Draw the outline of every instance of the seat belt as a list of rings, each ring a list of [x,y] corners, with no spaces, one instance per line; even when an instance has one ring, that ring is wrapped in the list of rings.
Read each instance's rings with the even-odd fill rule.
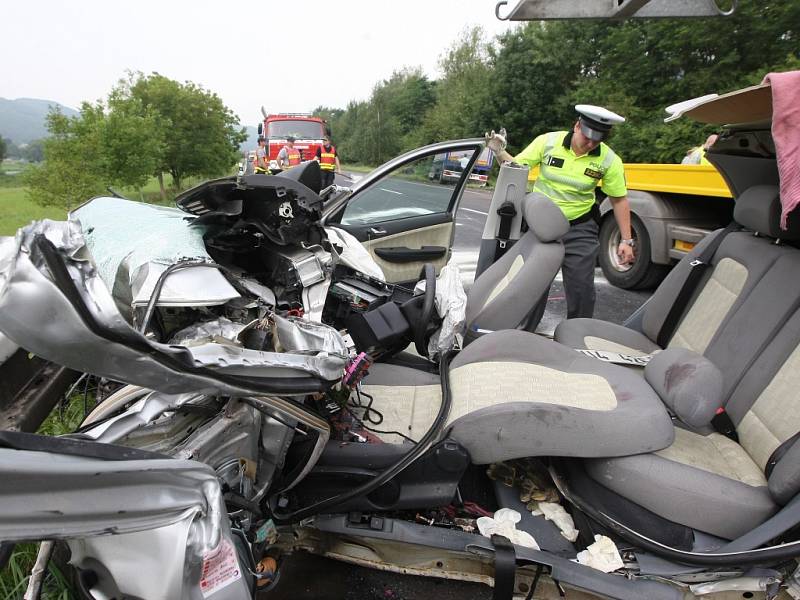
[[[516,560],[516,553],[513,545],[507,537],[497,534],[493,534],[490,539],[495,549],[495,566],[493,600],[512,600],[515,586]]]
[[[692,267],[665,319],[657,336],[656,342],[661,348],[666,348],[701,278],[710,264],[712,258],[725,237],[730,233],[742,229],[739,224],[732,221],[720,234],[716,236],[690,264]]]
[[[733,384],[728,389],[735,390],[754,364],[759,359],[781,330],[783,330],[788,321],[800,310],[800,298],[796,298],[790,308],[775,325],[769,335],[765,337],[757,351],[752,354],[747,363],[740,371]],[[738,443],[739,439],[735,425],[725,409],[720,407],[711,421],[711,424],[717,432],[722,434],[734,441]],[[771,468],[768,461],[765,470],[769,469],[771,473]]]
[[[770,456],[765,466],[764,472],[767,479],[769,478],[777,464],[798,440],[800,440],[800,431],[799,431],[786,440],[777,447]]]
[[[496,241],[495,254],[493,262],[499,260],[505,253],[509,246],[512,220],[516,216],[517,212],[514,203],[507,200],[500,205],[497,210],[497,214],[500,218],[500,223]]]

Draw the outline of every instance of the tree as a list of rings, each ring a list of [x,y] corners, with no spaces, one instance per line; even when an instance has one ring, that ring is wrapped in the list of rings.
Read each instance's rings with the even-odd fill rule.
[[[141,115],[130,107],[117,104],[107,113],[104,105],[99,102],[95,104],[83,103],[77,117],[68,118],[56,109],[47,116],[47,128],[51,135],[43,141],[44,162],[25,174],[30,197],[39,204],[60,206],[68,209],[95,195],[103,193],[108,185],[131,187],[142,187],[158,165],[163,149],[163,133],[153,115]]]
[[[319,107],[313,112],[326,118],[336,141],[339,153],[349,161],[370,164],[381,163],[401,152],[417,145],[415,133],[427,111],[435,102],[434,84],[418,68],[395,71],[390,78],[375,84],[368,102],[350,102],[345,110]]]
[[[22,151],[22,156],[26,161],[37,163],[44,161],[44,144],[42,138],[37,140],[34,140],[28,143]]]
[[[213,177],[227,174],[239,157],[239,146],[246,138],[246,128],[237,128],[238,118],[225,106],[217,95],[191,82],[180,83],[156,73],[147,76],[137,73],[120,82],[112,94],[113,102],[138,102],[143,115],[150,114],[155,118],[166,133],[164,150],[155,172],[164,186],[160,175],[165,172],[171,175],[175,186],[179,188],[184,177],[195,175]]]
[[[444,76],[436,84],[436,102],[425,115],[418,137],[424,143],[456,138],[474,137],[481,134],[486,118],[487,106],[490,96],[490,82],[492,51],[491,46],[484,38],[484,32],[479,26],[462,32],[461,39],[448,49],[438,62]]]
[[[167,133],[162,126],[162,121],[153,110],[143,107],[140,101],[132,98],[124,99],[115,98],[112,93],[109,103],[109,113],[105,122],[102,139],[103,168],[107,178],[116,185],[141,188],[159,167],[165,150]]]
[[[7,147],[5,140],[0,135],[0,163],[6,157]]]
[[[345,110],[337,108],[333,108],[321,105],[312,110],[312,114],[325,120],[327,124],[326,126],[327,132],[333,136],[336,131],[335,125],[345,112]]]
[[[571,127],[576,115],[573,106],[578,103],[601,104],[626,116],[627,124],[616,128],[610,144],[627,162],[676,162],[688,148],[702,141],[714,128],[686,120],[663,124],[664,106],[711,92],[724,92],[760,82],[767,72],[800,69],[800,2],[741,3],[732,17],[716,19],[662,19],[619,22],[595,21],[533,22],[512,29],[493,41],[486,41],[480,29],[466,30],[439,60],[442,76],[438,81],[425,80],[418,70],[404,70],[377,84],[368,102],[352,102],[335,118],[337,137],[346,157],[372,163],[391,157],[391,151],[400,151],[429,142],[479,135],[485,130],[506,126],[512,151],[520,150],[539,133]],[[399,136],[399,147],[393,142]]]
[[[92,105],[85,102],[81,107],[79,117],[68,118],[57,109],[51,110],[47,118],[47,128],[51,135],[44,142],[44,163],[28,170],[23,176],[31,199],[40,205],[61,207],[68,210],[91,197],[104,192],[103,169],[100,138],[102,129],[101,122],[104,118],[102,104]]]

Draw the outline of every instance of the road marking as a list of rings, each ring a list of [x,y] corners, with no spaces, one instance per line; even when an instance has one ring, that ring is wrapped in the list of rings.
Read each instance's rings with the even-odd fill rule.
[[[403,195],[403,192],[401,192],[394,190],[383,188],[379,188],[380,190],[396,194],[401,195]]]
[[[461,210],[462,210],[479,214],[486,216],[488,216],[488,213],[472,209],[462,207]]]

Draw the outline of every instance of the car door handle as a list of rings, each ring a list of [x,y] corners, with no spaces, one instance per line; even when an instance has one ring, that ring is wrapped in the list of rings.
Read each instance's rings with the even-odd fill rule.
[[[433,261],[442,258],[447,252],[447,248],[438,246],[424,246],[419,249],[404,247],[375,248],[375,255],[389,262],[400,263],[405,263],[425,261]]]
[[[387,234],[388,232],[384,229],[377,227],[372,227],[367,231],[371,234],[377,236],[382,236]]]

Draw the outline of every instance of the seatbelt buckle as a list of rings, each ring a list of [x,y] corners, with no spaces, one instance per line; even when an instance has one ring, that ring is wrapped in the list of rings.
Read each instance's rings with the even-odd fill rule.
[[[704,262],[698,259],[696,259],[692,261],[691,260],[690,265],[692,267],[694,267],[705,264]]]
[[[498,240],[500,249],[505,249],[507,245],[507,240]]]
[[[728,414],[724,407],[718,407],[711,421],[711,424],[717,433],[721,434],[738,443],[739,440],[735,425],[731,418]]]

